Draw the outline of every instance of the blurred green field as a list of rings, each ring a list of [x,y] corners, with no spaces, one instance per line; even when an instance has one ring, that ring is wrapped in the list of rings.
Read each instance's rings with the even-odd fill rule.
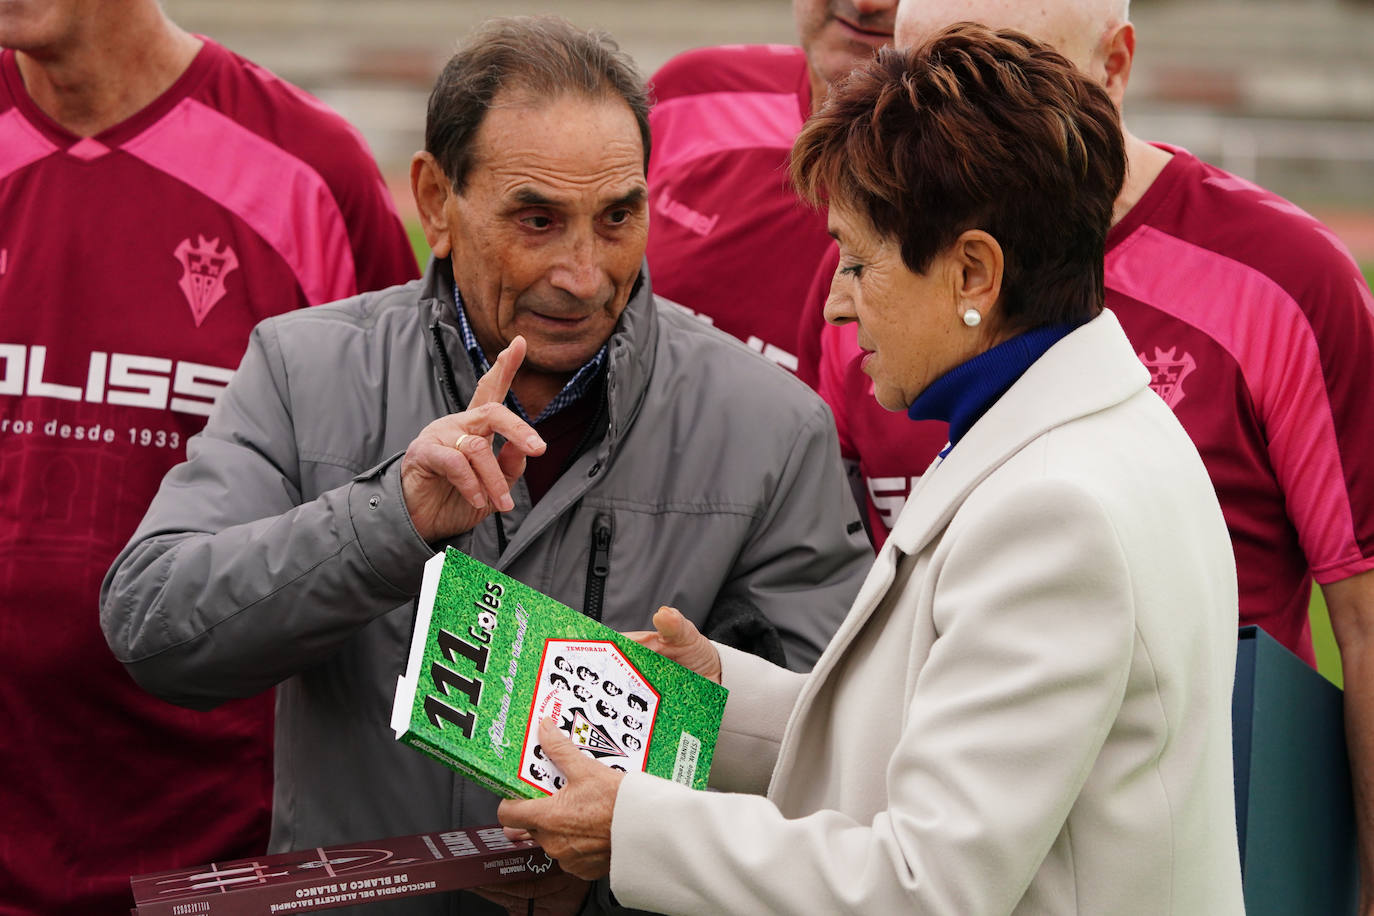
[[[1340,662],[1325,603],[1319,589],[1315,589],[1310,609],[1314,645],[1318,662],[1318,667],[1322,674],[1339,686],[1343,684]],[[406,230],[416,254],[417,260],[422,268],[429,258],[430,251],[418,221],[409,219],[406,223]],[[1366,264],[1363,269],[1367,282],[1374,287],[1374,264]]]
[[[1309,610],[1314,647],[1320,672],[1338,686],[1343,686],[1343,679],[1339,655],[1330,623],[1326,605],[1319,588],[1314,588],[1313,595]]]
[[[430,255],[430,250],[418,220],[405,220],[405,229],[414,250],[419,265],[422,271]]]

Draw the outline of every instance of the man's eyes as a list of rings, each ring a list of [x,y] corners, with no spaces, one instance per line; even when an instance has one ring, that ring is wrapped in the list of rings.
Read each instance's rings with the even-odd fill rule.
[[[546,213],[532,213],[526,212],[518,215],[517,220],[523,226],[534,231],[545,231],[556,227],[558,220],[557,216]],[[601,217],[604,224],[613,227],[621,226],[631,222],[637,211],[632,207],[615,207],[604,212]]]

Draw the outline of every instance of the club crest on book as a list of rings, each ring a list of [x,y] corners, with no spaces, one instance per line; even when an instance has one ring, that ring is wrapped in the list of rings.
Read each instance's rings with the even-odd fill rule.
[[[575,744],[595,757],[599,758],[611,756],[628,756],[625,750],[620,747],[603,728],[588,719],[583,708],[574,708],[569,710],[569,715],[564,720],[560,728],[567,733]]]
[[[219,238],[208,239],[198,234],[196,246],[192,246],[190,238],[183,239],[173,252],[173,256],[182,264],[183,273],[178,283],[191,309],[195,323],[198,327],[212,308],[226,294],[225,277],[238,267],[238,259],[233,249],[226,243],[221,250]]]

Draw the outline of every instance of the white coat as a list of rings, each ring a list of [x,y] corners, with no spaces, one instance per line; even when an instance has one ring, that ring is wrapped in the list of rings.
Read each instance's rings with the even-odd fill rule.
[[[622,904],[666,913],[815,914],[1243,914],[1233,803],[1230,716],[1237,622],[1236,578],[1227,532],[1205,468],[1178,422],[1156,394],[1113,314],[1106,312],[1058,342],[1015,383],[916,487],[847,618],[810,675],[795,674],[722,649],[723,681],[731,691],[712,776],[724,793],[701,793],[636,772],[622,781],[612,827],[611,886]]]

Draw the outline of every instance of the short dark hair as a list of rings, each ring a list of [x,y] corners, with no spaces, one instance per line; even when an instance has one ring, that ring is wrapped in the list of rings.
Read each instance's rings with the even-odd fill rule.
[[[805,125],[792,150],[791,176],[801,195],[815,206],[828,199],[866,216],[881,235],[898,241],[905,266],[920,274],[967,229],[982,229],[995,237],[1004,251],[1005,263],[1000,312],[1008,331],[1089,319],[1101,311],[1104,295],[1104,249],[1113,206],[1125,176],[1124,144],[1116,108],[1103,89],[1053,49],[1021,33],[960,22],[911,51],[885,48],[832,89],[823,109]]]
[[[494,99],[505,90],[524,92],[534,99],[551,99],[563,94],[576,94],[595,99],[606,97],[623,99],[634,115],[640,132],[646,174],[650,150],[649,101],[645,82],[631,59],[606,32],[580,29],[558,16],[496,18],[483,23],[464,41],[442,70],[429,96],[424,149],[434,156],[456,190],[461,191],[473,163],[473,142]]]

